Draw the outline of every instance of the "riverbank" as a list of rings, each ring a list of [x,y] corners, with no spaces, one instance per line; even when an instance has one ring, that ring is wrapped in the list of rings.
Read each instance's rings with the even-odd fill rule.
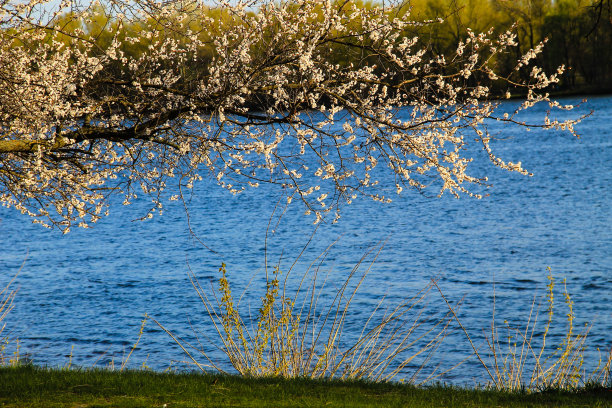
[[[513,393],[442,386],[422,388],[394,383],[380,383],[329,381],[299,379],[289,380],[277,378],[256,379],[212,374],[159,373],[148,371],[73,370],[47,369],[30,366],[0,368],[0,407],[7,407],[164,407],[168,408],[181,407],[346,407],[491,407],[608,407],[612,405],[612,390],[604,388],[588,388],[573,392],[551,391],[536,393]]]

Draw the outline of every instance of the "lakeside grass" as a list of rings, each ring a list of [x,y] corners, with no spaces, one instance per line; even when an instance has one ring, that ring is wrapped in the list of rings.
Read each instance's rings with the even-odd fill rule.
[[[553,390],[535,393],[511,392],[447,386],[435,386],[423,388],[395,383],[355,381],[267,378],[253,378],[205,373],[159,373],[148,371],[115,371],[99,369],[51,369],[32,366],[0,367],[0,407],[166,407],[373,407],[607,407],[612,406],[612,389],[603,387],[585,387],[575,391]]]
[[[300,290],[290,299],[279,279],[280,269],[276,268],[267,283],[258,317],[257,331],[252,334],[235,308],[223,265],[215,304],[208,299],[197,282],[192,281],[217,329],[227,355],[238,375],[228,375],[219,371],[213,373],[196,362],[181,343],[177,342],[202,371],[197,373],[162,373],[145,370],[125,370],[130,356],[139,344],[148,315],[143,321],[135,344],[120,365],[103,368],[70,368],[70,362],[63,368],[44,368],[21,362],[18,343],[12,359],[5,358],[6,337],[0,348],[0,407],[269,407],[612,407],[612,349],[602,357],[592,373],[583,368],[585,343],[589,326],[582,332],[575,331],[573,303],[564,284],[562,300],[567,307],[565,335],[560,341],[547,342],[546,338],[553,321],[554,280],[549,270],[549,282],[545,303],[548,307],[539,343],[532,343],[538,320],[535,296],[528,319],[517,325],[504,321],[504,326],[498,327],[494,312],[490,333],[484,335],[490,354],[488,358],[473,345],[470,335],[455,312],[457,304],[448,301],[435,280],[428,288],[436,287],[453,317],[446,316],[439,322],[455,320],[474,349],[474,353],[490,377],[485,385],[465,388],[448,385],[418,386],[410,379],[404,383],[388,382],[393,376],[370,375],[379,364],[387,366],[397,354],[412,347],[401,330],[405,326],[396,316],[402,317],[420,303],[422,297],[416,296],[413,303],[403,303],[376,323],[372,331],[364,330],[357,344],[344,353],[336,349],[350,302],[368,271],[360,278],[345,302],[333,301],[327,314],[322,313],[323,323],[309,326],[318,297],[315,275],[303,305],[296,309],[307,312],[293,313]],[[304,346],[304,334],[319,326],[318,339],[327,321],[333,322],[323,349],[334,353],[322,354],[315,353],[317,342]],[[0,323],[11,308],[14,291],[9,292],[8,285],[0,294]],[[335,365],[335,353],[339,353],[341,363],[348,358],[352,362],[358,354],[357,365]],[[361,261],[338,292],[341,299]],[[310,363],[316,357],[325,361],[324,369],[315,370],[321,363]],[[347,369],[359,368],[357,376],[346,375]],[[392,327],[386,337],[384,328],[391,323]],[[419,327],[417,318],[409,327]],[[365,351],[360,351],[359,344],[366,344]],[[372,361],[360,357],[374,355]],[[238,333],[240,338],[234,339],[231,333]],[[389,358],[385,352],[389,349],[393,350]],[[301,370],[284,369],[295,366]],[[536,365],[527,363],[531,358]]]

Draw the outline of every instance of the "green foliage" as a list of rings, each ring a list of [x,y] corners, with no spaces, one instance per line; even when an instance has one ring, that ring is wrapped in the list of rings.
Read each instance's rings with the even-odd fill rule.
[[[601,8],[596,8],[594,3],[577,0],[557,1],[551,13],[544,19],[542,30],[550,40],[544,55],[547,63],[551,65],[562,64],[572,68],[565,72],[564,82],[569,86],[577,86],[588,84],[606,89],[612,84],[612,20],[610,16],[610,2],[601,2]]]
[[[612,23],[610,2],[595,0],[519,0],[515,1],[499,0],[412,0],[410,4],[411,15],[418,21],[443,19],[443,23],[427,25],[419,34],[425,39],[429,38],[432,49],[438,52],[452,53],[458,42],[465,39],[466,27],[476,32],[485,32],[492,28],[498,33],[511,29],[517,34],[518,45],[515,55],[509,55],[501,63],[506,66],[500,72],[511,72],[516,57],[534,47],[542,41],[548,41],[539,62],[548,72],[554,72],[561,64],[569,68],[564,75],[559,88],[573,89],[599,87],[600,91],[612,88]]]

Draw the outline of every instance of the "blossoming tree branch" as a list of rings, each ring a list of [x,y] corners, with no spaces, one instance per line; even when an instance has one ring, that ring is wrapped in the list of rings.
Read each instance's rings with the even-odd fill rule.
[[[30,216],[36,222],[68,231],[72,225],[87,227],[107,213],[109,204],[116,195],[127,204],[143,193],[152,199],[149,215],[162,210],[163,200],[178,198],[165,190],[184,191],[206,176],[233,193],[266,183],[276,185],[290,201],[300,201],[316,223],[325,217],[337,217],[338,206],[364,195],[383,202],[404,189],[434,188],[439,194],[474,195],[474,186],[486,183],[486,177],[471,175],[465,148],[476,142],[493,165],[526,174],[520,163],[505,161],[493,151],[487,125],[492,119],[510,126],[572,129],[577,120],[560,122],[545,114],[538,123],[522,123],[518,113],[538,103],[550,104],[550,110],[571,108],[550,100],[545,91],[563,70],[547,74],[533,64],[543,44],[521,56],[509,71],[500,72],[496,62],[515,56],[515,36],[510,32],[477,34],[468,30],[452,55],[435,55],[418,36],[431,22],[411,22],[409,6],[402,3],[366,6],[351,0],[233,1],[212,5],[197,1],[117,0],[81,5],[66,0],[60,4],[43,0],[2,0],[0,18],[0,202]],[[500,113],[495,98],[513,93],[526,96],[513,112]],[[180,187],[169,189],[171,181]]]

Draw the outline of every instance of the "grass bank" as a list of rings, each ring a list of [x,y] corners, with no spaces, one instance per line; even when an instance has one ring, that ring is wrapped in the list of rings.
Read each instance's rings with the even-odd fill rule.
[[[339,407],[607,407],[612,406],[612,390],[601,387],[587,388],[572,392],[564,391],[551,391],[538,393],[506,392],[440,386],[423,388],[393,383],[373,383],[353,381],[262,378],[257,379],[213,374],[194,374],[159,373],[144,371],[76,370],[46,369],[29,366],[0,368],[0,407],[167,407]]]

